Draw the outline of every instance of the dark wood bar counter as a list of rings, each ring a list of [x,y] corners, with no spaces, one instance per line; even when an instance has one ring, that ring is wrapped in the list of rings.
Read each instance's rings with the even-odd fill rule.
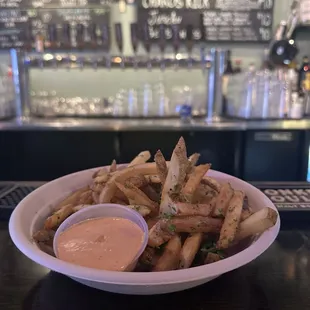
[[[13,199],[16,203],[41,183],[2,184],[2,194],[0,200],[0,309],[7,310],[25,310],[112,309],[116,310],[121,309],[161,309],[166,310],[179,309],[202,310],[206,309],[245,310],[310,310],[310,211],[310,202],[295,202],[282,208],[283,203],[277,203],[281,218],[281,230],[279,236],[272,246],[257,259],[249,264],[222,276],[202,286],[190,290],[172,294],[153,296],[132,296],[113,294],[93,289],[77,283],[67,277],[49,270],[31,261],[16,248],[10,238],[8,230],[8,218],[14,207]],[[303,190],[300,194],[306,195],[309,190],[309,183],[256,183],[266,194],[277,195],[294,193]],[[269,196],[270,199],[282,200],[277,196]],[[12,206],[8,207],[11,200]]]
[[[100,291],[83,286],[64,276],[50,271],[31,261],[18,251],[11,241],[8,231],[7,222],[1,221],[0,226],[0,292],[0,309],[7,310],[28,310],[107,309],[165,309],[169,310],[180,309],[202,310],[207,309],[248,310],[305,310],[310,308],[310,228],[298,229],[298,222],[295,229],[281,231],[275,243],[260,257],[248,265],[220,277],[204,285],[190,290],[172,294],[155,296],[130,296],[113,294]]]

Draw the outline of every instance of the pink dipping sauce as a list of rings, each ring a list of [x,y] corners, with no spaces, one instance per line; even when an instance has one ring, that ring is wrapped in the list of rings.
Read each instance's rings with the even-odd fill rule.
[[[144,238],[144,233],[137,224],[127,219],[114,217],[104,217],[86,220],[72,226],[60,234],[57,241],[58,258],[65,261],[86,267],[115,271],[124,271],[128,265],[132,262],[142,246]]]

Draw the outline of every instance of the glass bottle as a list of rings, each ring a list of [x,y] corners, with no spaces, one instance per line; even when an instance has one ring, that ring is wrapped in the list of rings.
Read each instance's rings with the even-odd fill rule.
[[[304,56],[302,62],[302,64],[299,70],[298,77],[298,91],[302,91],[303,81],[304,81],[306,77],[306,73],[310,70],[309,60],[308,56]]]
[[[42,33],[42,32],[39,31],[36,35],[35,38],[35,48],[36,52],[42,53],[43,51],[44,53],[44,37]]]
[[[306,78],[303,83],[304,100],[305,112],[306,115],[310,115],[310,72],[307,72],[306,74]]]

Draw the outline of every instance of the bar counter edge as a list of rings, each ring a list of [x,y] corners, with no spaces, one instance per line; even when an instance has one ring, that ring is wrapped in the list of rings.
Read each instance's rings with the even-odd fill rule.
[[[218,121],[210,121],[203,119],[195,119],[186,123],[178,119],[94,119],[72,118],[46,118],[24,117],[4,121],[0,121],[0,131],[46,130],[61,130],[78,131],[82,130],[115,131],[128,131],[132,130],[137,131],[149,130],[154,131],[176,131],[180,130],[199,131],[236,131],[259,130],[306,130],[310,129],[310,119],[296,120],[276,120],[250,121],[225,119],[223,118]]]

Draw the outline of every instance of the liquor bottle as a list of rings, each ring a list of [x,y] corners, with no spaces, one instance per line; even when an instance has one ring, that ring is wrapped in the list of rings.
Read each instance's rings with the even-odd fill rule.
[[[45,42],[45,47],[50,48],[56,48],[58,43],[57,40],[57,29],[55,24],[48,24],[47,29],[47,38]]]
[[[35,39],[35,48],[36,52],[43,53],[44,51],[44,37],[41,31],[40,31],[36,34]]]
[[[302,91],[303,81],[304,81],[306,77],[306,73],[309,72],[310,68],[309,60],[308,56],[304,56],[302,62],[302,64],[299,70],[298,77],[298,91]]]
[[[227,52],[226,58],[227,56],[226,60],[226,64],[225,68],[224,75],[229,75],[234,74],[234,70],[232,64],[231,56],[231,52],[229,49]]]
[[[298,74],[297,65],[296,61],[292,61],[288,66],[288,71],[287,78],[288,76],[288,81],[290,84],[290,89],[294,92],[298,91]]]
[[[76,27],[76,43],[78,48],[80,48],[80,49],[85,47],[85,26],[82,24],[77,24]]]
[[[62,26],[61,46],[61,47],[66,48],[70,48],[72,44],[71,41],[71,25],[68,23],[64,23]]]
[[[303,84],[304,100],[305,114],[309,116],[310,114],[310,72],[308,72],[307,71],[305,81],[304,79]]]
[[[235,63],[234,73],[237,74],[242,72],[242,67],[241,69],[242,65],[242,61],[240,60],[236,60]]]
[[[96,48],[98,45],[98,29],[97,24],[93,23],[91,23],[86,29],[86,31],[88,35],[89,39],[89,43],[92,48]]]
[[[304,111],[304,101],[303,96],[297,92],[293,92],[295,93],[292,93],[292,99],[290,111],[289,116],[290,114],[290,118],[295,119],[300,119],[303,117]]]
[[[263,60],[262,61],[261,70],[272,70],[273,68],[273,67],[269,59],[269,49],[265,49],[264,52]]]

